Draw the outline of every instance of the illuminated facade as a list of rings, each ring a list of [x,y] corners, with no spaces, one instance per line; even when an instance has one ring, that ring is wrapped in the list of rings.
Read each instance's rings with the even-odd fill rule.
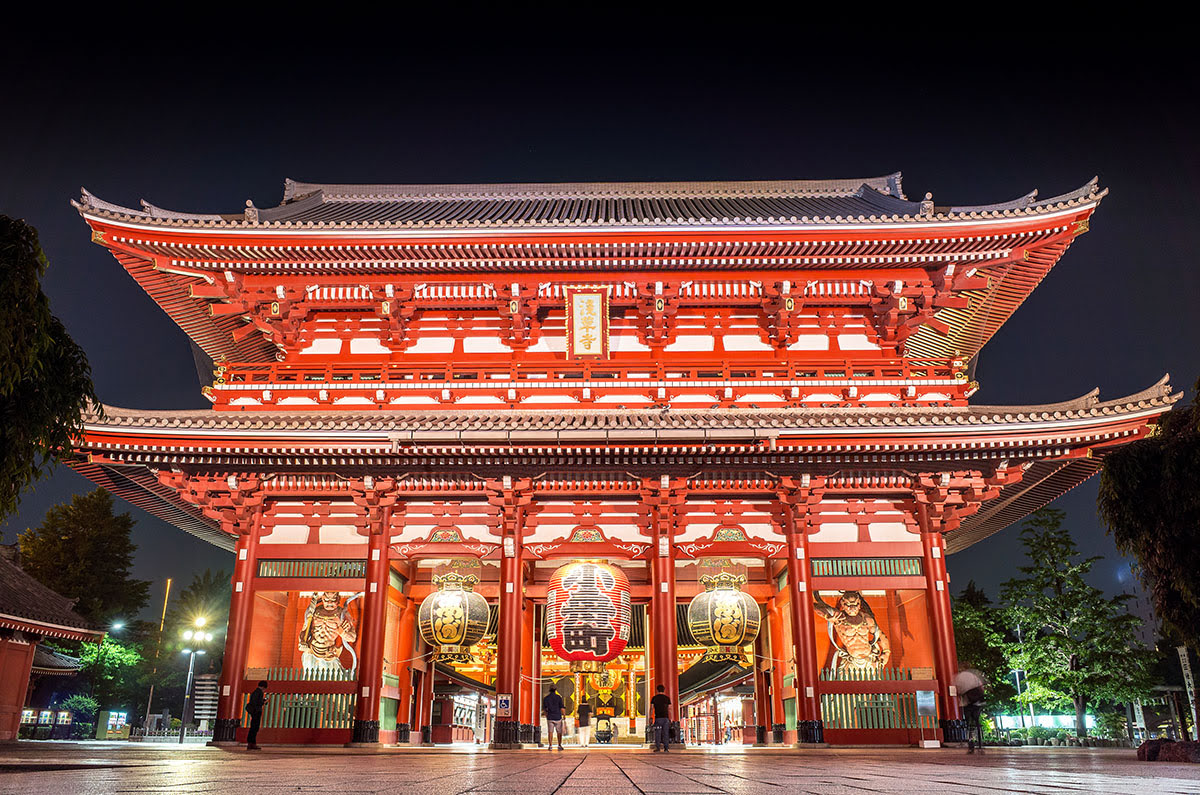
[[[876,179],[797,182],[455,185],[444,186],[287,184],[281,205],[224,216],[124,208],[85,194],[77,205],[93,234],[214,363],[210,410],[161,412],[113,408],[87,421],[87,438],[74,467],[102,487],[237,555],[217,736],[232,741],[254,680],[273,679],[261,742],[438,742],[471,737],[505,746],[535,739],[541,690],[555,682],[569,706],[586,697],[615,742],[641,736],[648,693],[662,683],[675,704],[739,681],[747,693],[747,733],[755,742],[912,742],[932,730],[954,738],[962,726],[951,679],[957,670],[945,557],[999,530],[1096,473],[1105,451],[1143,436],[1175,399],[1165,381],[1128,398],[1100,403],[1094,394],[1051,406],[971,406],[970,362],[1081,233],[1104,195],[1093,182],[1068,195],[969,208],[908,200],[898,174]],[[625,630],[629,639],[598,672],[572,671],[544,637],[551,575],[573,561],[605,561],[628,579],[629,626],[577,623],[569,637],[594,642]],[[435,664],[418,628],[418,606],[433,590],[436,571],[476,566],[475,590],[491,605],[484,638],[455,660]],[[760,626],[740,648],[691,635],[687,608],[706,576],[723,578],[710,629],[729,639],[758,613]],[[916,693],[936,693],[937,717],[917,716]]]

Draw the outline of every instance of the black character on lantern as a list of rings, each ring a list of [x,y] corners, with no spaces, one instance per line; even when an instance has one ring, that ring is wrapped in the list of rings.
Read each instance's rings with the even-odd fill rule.
[[[578,566],[563,579],[563,589],[570,595],[563,606],[562,613],[564,617],[562,628],[564,650],[568,652],[590,652],[601,656],[607,653],[610,644],[617,635],[612,622],[616,615],[616,608],[610,595],[617,584],[611,573],[595,566]]]

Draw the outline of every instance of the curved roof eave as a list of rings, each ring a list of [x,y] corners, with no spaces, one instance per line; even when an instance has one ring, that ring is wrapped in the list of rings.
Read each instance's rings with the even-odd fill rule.
[[[289,205],[260,210],[249,205],[242,214],[195,214],[161,210],[147,204],[141,211],[101,200],[86,190],[72,204],[88,220],[135,228],[167,228],[182,234],[210,234],[214,232],[238,236],[250,234],[322,235],[351,233],[360,237],[474,235],[516,231],[526,234],[549,233],[584,233],[764,230],[784,232],[832,227],[850,229],[894,228],[898,225],[920,229],[973,224],[1018,221],[1025,218],[1076,212],[1093,207],[1107,194],[1093,180],[1075,191],[1019,206],[1014,202],[937,210],[931,202],[902,202],[905,212],[888,212],[883,205],[858,214],[766,215],[754,203],[772,196],[740,195],[749,202],[747,214],[733,217],[675,216],[620,218],[562,218],[472,219],[388,221],[357,220],[336,221],[271,218]],[[324,195],[319,190],[298,201],[320,204]],[[876,192],[878,200],[900,200],[893,195]],[[500,186],[469,186],[483,188]]]

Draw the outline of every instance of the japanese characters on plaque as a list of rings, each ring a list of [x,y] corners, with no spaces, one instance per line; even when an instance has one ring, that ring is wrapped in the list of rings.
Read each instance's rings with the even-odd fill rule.
[[[609,288],[605,286],[585,287],[566,287],[567,347],[567,357],[571,359],[582,358],[607,358],[609,351],[609,314],[608,310]]]

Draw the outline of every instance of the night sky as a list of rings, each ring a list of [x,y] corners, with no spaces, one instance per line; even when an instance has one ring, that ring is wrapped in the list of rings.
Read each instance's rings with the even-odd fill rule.
[[[1021,36],[945,50],[893,34],[876,38],[786,29],[768,20],[721,24],[700,35],[654,35],[644,27],[667,20],[592,20],[567,35],[546,35],[554,20],[542,15],[538,27],[507,37],[498,28],[465,35],[455,20],[430,25],[327,27],[298,36],[279,29],[227,40],[171,22],[170,35],[132,31],[110,18],[77,39],[36,36],[0,54],[7,82],[0,125],[0,212],[35,224],[52,265],[43,283],[55,313],[87,351],[100,399],[116,406],[162,409],[205,408],[187,338],[90,235],[70,202],[83,186],[105,200],[136,207],[141,197],[165,209],[239,213],[248,197],[262,208],[279,203],[284,177],[316,182],[387,183],[784,179],[870,177],[901,170],[910,199],[931,191],[938,204],[979,204],[1012,199],[1036,187],[1044,198],[1073,189],[1095,176],[1112,192],[1056,269],[982,352],[975,403],[1040,403],[1074,398],[1097,385],[1107,399],[1137,392],[1170,371],[1176,388],[1190,390],[1200,370],[1194,303],[1200,295],[1200,222],[1196,68],[1184,48],[1071,41]],[[127,505],[137,519],[135,576],[186,583],[194,572],[231,566],[231,556]],[[1113,592],[1129,582],[1128,570],[1095,518],[1096,479],[1059,501],[1082,548],[1107,557],[1096,569],[1095,584]],[[950,559],[955,592],[973,578],[993,595],[1021,558],[1016,529],[1012,528]],[[3,528],[5,542],[90,483],[64,468],[30,492]]]

